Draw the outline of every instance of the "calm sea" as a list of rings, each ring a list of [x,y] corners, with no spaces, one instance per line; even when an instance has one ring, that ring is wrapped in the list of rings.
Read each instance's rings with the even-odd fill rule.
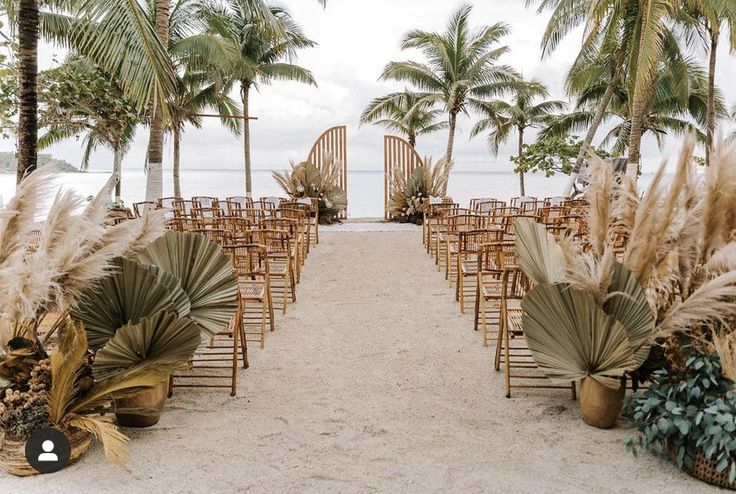
[[[510,172],[475,172],[453,171],[448,186],[448,194],[461,204],[467,204],[472,197],[494,197],[507,200],[519,194],[518,176]],[[350,217],[383,217],[384,191],[384,179],[382,171],[350,171],[348,175],[348,212]],[[216,170],[182,170],[181,176],[183,196],[203,195],[220,197],[244,195],[244,172],[236,170]],[[59,186],[75,189],[84,196],[94,195],[109,177],[109,173],[98,172],[60,174],[57,179]],[[561,175],[548,178],[538,174],[527,174],[526,179],[526,194],[541,197],[560,195],[565,186],[566,177]],[[141,170],[124,170],[122,179],[123,199],[127,205],[144,200],[146,176]],[[259,170],[253,173],[254,197],[284,195],[273,179],[271,171]],[[1,174],[0,179],[0,192],[4,203],[15,193],[15,174]],[[164,196],[172,196],[171,170],[165,170]],[[646,182],[649,177],[644,175],[641,181]]]

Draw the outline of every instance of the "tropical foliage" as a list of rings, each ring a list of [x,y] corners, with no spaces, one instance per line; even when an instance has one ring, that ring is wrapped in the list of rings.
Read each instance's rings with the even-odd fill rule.
[[[517,220],[516,225],[516,242],[520,266],[536,285],[522,300],[524,333],[537,365],[554,382],[568,382],[590,377],[611,388],[619,388],[624,374],[641,366],[647,358],[655,321],[642,287],[635,279],[632,272],[616,261],[609,259],[595,286],[581,287],[571,283],[565,269],[565,253],[543,226],[528,220]]]
[[[517,134],[518,140],[518,153],[516,157],[518,161],[515,171],[519,175],[520,195],[526,196],[524,174],[527,169],[524,156],[524,134],[528,129],[541,127],[551,122],[554,114],[565,108],[565,103],[557,100],[545,100],[549,95],[547,88],[538,81],[528,81],[520,80],[507,84],[512,99],[511,103],[502,100],[486,101],[478,103],[478,109],[483,116],[472,129],[471,136],[475,136],[489,130],[488,143],[493,153],[497,155],[500,145],[506,141],[514,130]]]
[[[408,89],[402,92],[393,93],[373,99],[362,113],[360,118],[361,124],[368,123],[382,126],[393,132],[405,137],[412,147],[416,147],[416,137],[435,133],[448,127],[448,122],[437,122],[437,118],[442,114],[442,110],[430,108],[435,104],[427,98],[428,94],[411,92]]]
[[[314,42],[304,35],[300,26],[295,22],[284,8],[273,6],[265,2],[261,2],[269,15],[264,15],[253,10],[253,0],[227,0],[221,5],[213,5],[205,12],[206,32],[217,36],[222,42],[222,50],[227,56],[224,75],[229,84],[239,83],[242,106],[243,124],[243,147],[246,182],[246,195],[251,196],[252,190],[249,109],[250,92],[263,84],[270,84],[276,81],[293,81],[316,85],[311,72],[290,62],[296,57],[298,50],[315,46]]]
[[[342,167],[341,163],[330,154],[320,168],[308,161],[297,164],[291,163],[291,171],[273,172],[273,177],[284,192],[294,199],[307,197],[318,199],[319,209],[319,221],[325,223],[333,223],[341,213],[345,212],[348,204],[346,192],[338,185]]]
[[[664,182],[664,163],[641,199],[633,179],[615,180],[610,167],[597,160],[590,167],[588,198],[589,249],[583,251],[570,239],[562,239],[559,244],[538,226],[517,223],[517,243],[521,267],[537,285],[523,301],[525,332],[537,363],[552,379],[569,380],[589,375],[610,386],[616,385],[611,378],[646,365],[648,345],[656,339],[661,342],[675,334],[684,333],[700,335],[707,327],[728,332],[728,323],[736,314],[736,303],[732,295],[736,285],[736,269],[732,233],[736,228],[736,202],[717,191],[726,184],[736,184],[736,160],[730,147],[721,144],[714,152],[714,160],[701,181],[696,173],[697,165],[692,156],[693,143],[691,139],[686,144],[679,159],[675,176],[671,183]],[[578,332],[582,328],[593,331],[594,340]],[[602,369],[592,364],[604,360],[610,367]],[[603,360],[581,360],[581,355],[589,359],[595,356]]]
[[[416,223],[422,220],[425,206],[429,203],[430,198],[442,198],[446,197],[449,176],[454,164],[453,162],[442,159],[433,165],[431,158],[425,158],[424,162],[412,170],[408,178],[401,169],[395,169],[391,177],[389,196],[388,209],[391,219],[395,221]]]
[[[39,98],[42,106],[39,115],[39,125],[46,130],[39,140],[39,149],[43,149],[65,139],[73,137],[78,138],[83,135],[84,152],[80,168],[84,170],[88,167],[91,155],[98,146],[103,145],[113,151],[113,173],[118,179],[115,188],[115,201],[119,203],[121,199],[121,183],[122,159],[132,143],[136,127],[143,121],[143,115],[136,106],[107,75],[87,60],[79,57],[72,57],[59,67],[41,73],[39,79]]]
[[[627,447],[635,453],[642,449],[674,459],[679,468],[691,472],[695,471],[695,464],[699,457],[711,462],[717,472],[725,472],[727,480],[721,487],[727,487],[736,480],[736,425],[733,418],[736,414],[736,398],[733,379],[726,376],[717,353],[711,353],[696,344],[685,343],[682,347],[683,363],[678,370],[661,369],[655,372],[653,382],[644,393],[634,398],[632,414],[640,435],[627,441]]]
[[[449,135],[445,157],[448,162],[452,160],[458,115],[467,112],[469,108],[479,108],[483,99],[502,95],[508,88],[507,83],[517,79],[518,75],[511,67],[498,63],[499,58],[508,52],[508,47],[499,44],[509,31],[509,27],[502,22],[472,30],[470,24],[471,6],[463,5],[452,14],[443,33],[415,30],[408,32],[402,41],[402,49],[419,49],[426,59],[425,63],[412,61],[392,62],[387,65],[381,75],[381,79],[407,82],[425,95],[416,103],[422,108],[430,104],[441,105],[448,116]]]
[[[532,144],[523,144],[523,163],[517,155],[510,158],[517,168],[523,164],[524,172],[543,173],[546,177],[550,177],[558,173],[570,175],[574,169],[577,157],[583,145],[581,139],[573,135],[565,136],[551,136],[543,137]],[[590,151],[600,158],[606,158],[610,155],[604,150],[595,148]]]
[[[53,177],[45,172],[37,172],[23,181],[18,192],[1,215],[0,236],[3,316],[0,337],[0,387],[3,397],[0,407],[0,432],[22,441],[37,428],[52,426],[65,430],[83,430],[95,435],[102,441],[108,459],[121,465],[125,461],[127,440],[105,416],[121,409],[112,405],[116,400],[161,383],[169,373],[187,362],[201,341],[199,326],[172,313],[160,311],[136,326],[123,321],[121,332],[99,342],[101,359],[96,370],[91,364],[86,329],[68,318],[89,304],[90,290],[101,279],[119,275],[118,268],[124,265],[122,256],[134,256],[163,232],[163,214],[149,212],[142,218],[111,226],[106,222],[109,193],[113,180],[85,207],[81,198],[70,192],[58,192],[43,223],[38,226],[36,219]],[[49,356],[45,344],[37,335],[38,326],[47,318],[57,319],[45,337],[57,336],[57,347]],[[157,268],[143,268],[137,274],[158,273]],[[162,284],[172,284],[171,277],[162,277]]]

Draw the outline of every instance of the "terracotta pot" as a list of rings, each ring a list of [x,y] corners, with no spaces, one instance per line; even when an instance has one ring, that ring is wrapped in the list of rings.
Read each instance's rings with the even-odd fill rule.
[[[608,429],[615,426],[622,409],[625,390],[623,386],[618,389],[613,389],[603,385],[591,378],[585,378],[581,380],[579,397],[583,420],[586,424],[603,429]]]
[[[25,455],[25,440],[17,440],[0,434],[0,467],[12,475],[21,476],[29,476],[39,474],[28,462]],[[69,441],[71,448],[70,456],[67,466],[78,460],[90,447],[92,440],[92,436],[89,432],[78,429],[65,429],[63,431]]]
[[[121,408],[134,408],[145,409],[148,413],[116,413],[116,416],[118,424],[125,427],[149,427],[155,425],[159,421],[164,408],[168,390],[168,379],[159,385],[148,389],[143,390],[127,398],[116,400],[116,407]]]

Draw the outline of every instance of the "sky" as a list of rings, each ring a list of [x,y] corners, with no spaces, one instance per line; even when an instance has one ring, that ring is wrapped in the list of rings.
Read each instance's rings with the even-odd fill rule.
[[[382,170],[384,129],[372,126],[359,126],[359,114],[372,98],[404,88],[404,84],[378,80],[383,67],[390,61],[422,58],[418,52],[400,50],[401,38],[409,29],[442,30],[449,15],[462,3],[446,0],[330,0],[325,10],[315,0],[283,0],[278,3],[285,6],[317,46],[300,52],[297,63],[313,71],[319,87],[281,82],[265,86],[251,96],[251,113],[259,119],[251,122],[253,165],[255,169],[285,169],[292,160],[303,161],[317,136],[332,125],[348,124],[349,169]],[[582,31],[570,34],[551,56],[541,59],[540,42],[548,17],[524,6],[524,0],[484,0],[475,2],[471,19],[475,26],[503,22],[510,24],[511,32],[503,41],[511,50],[501,61],[513,66],[527,78],[536,78],[547,85],[553,98],[567,100],[562,87],[565,74],[580,45]],[[206,119],[202,129],[186,128],[182,143],[182,168],[187,169],[242,168],[242,140],[221,126],[218,119]],[[512,170],[509,156],[515,154],[516,140],[513,136],[494,158],[482,136],[470,140],[468,135],[474,121],[472,117],[460,117],[455,150],[456,170]],[[736,80],[736,65],[724,46],[719,55],[717,81],[723,89],[730,106],[736,101],[736,88],[726,82]],[[142,128],[122,165],[128,170],[143,168],[148,131]],[[442,157],[446,144],[446,131],[419,138],[417,148],[422,156]],[[82,157],[81,141],[70,139],[49,149],[54,156],[78,165]],[[663,156],[653,139],[645,139],[642,153],[645,170],[655,168]],[[39,62],[42,69],[52,67],[55,59],[63,59],[64,51],[51,45],[41,44]],[[91,169],[100,171],[112,169],[112,155],[103,149],[93,154]],[[665,147],[664,155],[675,154],[679,140],[673,137]],[[168,138],[164,167],[171,167],[171,142]],[[2,141],[0,150],[14,151],[14,141]],[[705,53],[695,53],[705,63]]]

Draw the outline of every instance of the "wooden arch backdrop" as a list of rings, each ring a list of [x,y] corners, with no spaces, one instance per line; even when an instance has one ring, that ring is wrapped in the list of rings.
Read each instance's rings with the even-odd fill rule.
[[[338,184],[347,194],[348,190],[348,185],[347,168],[348,164],[347,157],[347,125],[343,125],[330,128],[323,133],[315,142],[311,149],[307,159],[316,166],[321,169],[330,154],[332,156],[341,163],[341,172],[339,178]],[[347,217],[347,211],[342,216]]]
[[[390,185],[395,173],[401,173],[408,180],[415,168],[422,166],[422,159],[413,147],[405,140],[399,137],[390,135],[384,136],[384,162],[385,208],[384,206],[386,220],[390,219],[388,208],[390,193]]]

